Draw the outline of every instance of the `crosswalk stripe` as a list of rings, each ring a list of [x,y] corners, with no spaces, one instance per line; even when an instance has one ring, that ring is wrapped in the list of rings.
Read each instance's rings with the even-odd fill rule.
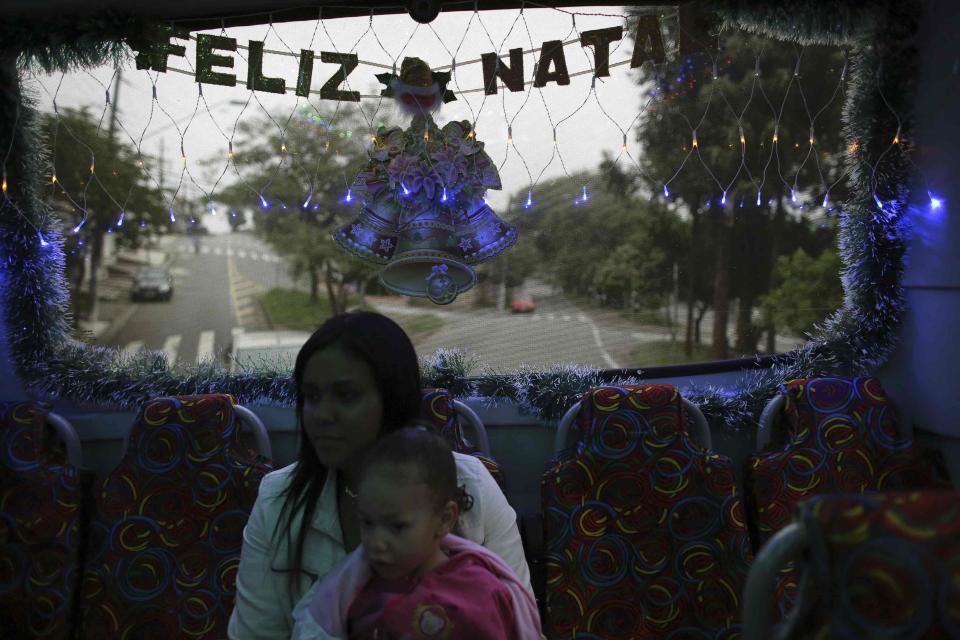
[[[215,332],[214,330],[205,330],[200,333],[197,350],[197,362],[209,361],[213,359]]]
[[[201,251],[199,251],[203,254],[210,254],[211,252],[211,247],[204,245],[206,246],[201,247]]]
[[[136,340],[130,342],[124,346],[124,350],[130,352],[137,352],[141,350],[144,346],[144,342],[141,340]]]
[[[578,321],[582,322],[586,322],[588,321],[585,315],[581,313],[577,315],[577,317]]]
[[[173,366],[176,362],[177,357],[182,338],[182,336],[178,334],[166,337],[162,350],[166,355],[168,366]]]
[[[227,247],[226,251],[226,255],[229,257],[233,256],[234,255],[234,251],[232,247]]]
[[[216,255],[222,255],[223,253],[223,248],[218,246],[213,248],[213,254]]]
[[[568,315],[565,314],[562,316],[562,320],[565,321],[570,321],[571,319],[572,318]]]
[[[244,250],[238,250],[236,254],[238,258],[246,258],[248,253]]]

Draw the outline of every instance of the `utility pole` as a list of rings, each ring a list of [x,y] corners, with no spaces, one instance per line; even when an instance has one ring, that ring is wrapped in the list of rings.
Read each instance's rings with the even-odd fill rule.
[[[95,325],[99,317],[99,305],[98,284],[99,274],[103,253],[105,230],[96,225],[92,229],[94,234],[92,246],[91,257],[90,283],[89,288],[90,304],[88,320],[92,328]],[[119,97],[120,88],[122,80],[122,70],[118,68],[111,98],[111,107],[108,131],[108,146],[113,149],[116,134]],[[100,212],[102,217],[104,212]]]

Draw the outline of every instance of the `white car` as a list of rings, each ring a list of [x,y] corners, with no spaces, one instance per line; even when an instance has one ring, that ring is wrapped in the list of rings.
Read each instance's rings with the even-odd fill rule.
[[[248,332],[242,329],[235,329],[229,356],[230,373],[271,370],[286,371],[292,370],[299,350],[310,336],[308,332],[283,330],[273,331],[254,331]]]

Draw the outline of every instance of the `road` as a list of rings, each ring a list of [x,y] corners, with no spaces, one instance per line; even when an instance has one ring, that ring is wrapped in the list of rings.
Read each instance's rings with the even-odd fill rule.
[[[234,330],[264,330],[269,328],[256,299],[271,287],[301,288],[306,285],[292,281],[282,260],[250,232],[200,237],[195,246],[191,237],[171,236],[162,239],[159,248],[169,255],[175,291],[171,302],[130,303],[123,316],[129,318],[99,343],[136,351],[143,348],[167,352],[168,361],[187,366],[202,360],[220,359],[229,348]],[[526,287],[536,300],[536,311],[524,315],[489,308],[472,308],[463,300],[447,307],[406,305],[406,298],[374,299],[377,310],[394,317],[431,313],[445,320],[443,328],[415,343],[418,353],[429,356],[439,348],[457,348],[481,356],[478,366],[508,372],[525,365],[539,368],[558,363],[572,363],[601,369],[643,366],[629,357],[638,343],[670,340],[667,328],[638,325],[617,312],[582,308],[542,284],[530,283]],[[704,320],[704,342],[711,342],[709,318]],[[784,341],[783,350],[793,346],[791,341]]]
[[[163,237],[158,248],[170,256],[169,268],[174,280],[174,295],[169,302],[131,302],[124,316],[128,318],[100,343],[134,352],[144,348],[166,352],[169,362],[179,365],[189,365],[203,360],[218,359],[228,350],[234,329],[263,330],[268,328],[255,299],[273,286],[293,286],[281,260],[260,241],[249,233],[199,237],[196,246],[191,238],[182,236]]]

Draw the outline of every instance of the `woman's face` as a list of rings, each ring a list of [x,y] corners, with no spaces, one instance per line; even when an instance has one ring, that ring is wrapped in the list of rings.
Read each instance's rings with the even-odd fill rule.
[[[314,353],[306,363],[301,384],[301,391],[303,399],[302,416],[303,427],[321,463],[330,469],[346,469],[357,465],[366,448],[379,437],[383,418],[382,400],[369,365],[335,344]]]

